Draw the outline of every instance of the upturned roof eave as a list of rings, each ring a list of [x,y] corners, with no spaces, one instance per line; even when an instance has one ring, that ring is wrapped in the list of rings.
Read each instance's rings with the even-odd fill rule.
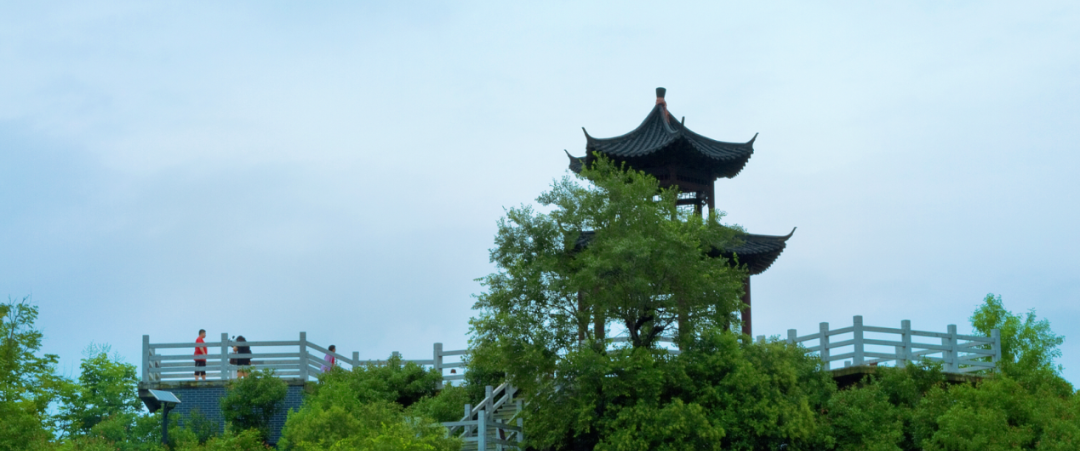
[[[609,138],[597,138],[590,135],[584,127],[582,128],[587,140],[585,160],[594,159],[593,152],[597,151],[614,158],[645,158],[676,146],[691,149],[697,154],[711,161],[724,164],[725,168],[715,168],[718,177],[733,177],[739,173],[753,154],[753,144],[758,134],[745,143],[737,143],[714,140],[694,132],[678,121],[671,120],[670,115],[663,106],[658,104],[650,112],[638,127],[625,134]],[[651,143],[634,143],[634,141],[655,141]],[[685,146],[678,146],[680,142]]]

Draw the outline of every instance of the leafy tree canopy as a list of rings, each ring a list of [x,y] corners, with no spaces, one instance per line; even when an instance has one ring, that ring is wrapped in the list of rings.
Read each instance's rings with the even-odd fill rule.
[[[47,412],[48,408],[68,386],[68,381],[54,373],[58,357],[51,354],[39,355],[43,334],[33,327],[38,314],[38,308],[30,303],[28,296],[18,300],[9,299],[8,303],[0,303],[0,419],[0,449],[16,449],[46,442],[51,438],[55,427],[53,419]]]
[[[486,289],[473,307],[481,312],[472,320],[473,346],[486,352],[473,353],[479,366],[504,369],[515,384],[527,389],[539,376],[555,372],[561,357],[590,340],[601,340],[611,325],[625,331],[632,347],[653,348],[664,333],[679,335],[679,342],[686,342],[703,331],[726,326],[732,321],[731,313],[741,306],[740,298],[745,271],[733,267],[714,253],[736,241],[737,230],[720,224],[716,211],[703,218],[676,207],[677,190],[660,188],[658,181],[650,175],[618,166],[602,157],[578,176],[562,178],[536,200],[551,212],[541,213],[528,206],[508,209],[505,219],[500,220],[491,259],[499,271],[479,280]]]
[[[460,419],[463,405],[468,402],[465,389],[458,387],[437,388],[443,376],[433,370],[426,370],[412,362],[404,362],[397,356],[392,356],[385,365],[371,365],[356,367],[349,371],[339,368],[322,374],[305,398],[301,409],[290,413],[279,444],[285,450],[341,450],[362,449],[402,451],[417,450],[460,450],[461,446],[459,440],[446,436],[446,430],[437,421],[454,421]]]
[[[1047,319],[1038,319],[1033,309],[1023,314],[1015,314],[1005,309],[1000,295],[987,294],[982,305],[970,317],[973,328],[989,337],[992,329],[999,329],[1002,353],[999,365],[1003,371],[1013,377],[1032,383],[1038,380],[1051,383],[1055,380],[1060,380],[1061,365],[1055,365],[1054,361],[1062,356],[1059,347],[1065,339],[1053,332]]]
[[[85,352],[81,363],[78,384],[73,384],[61,397],[63,402],[60,412],[60,416],[66,426],[67,433],[72,435],[85,434],[93,427],[109,417],[117,415],[128,417],[143,410],[143,406],[137,395],[138,374],[135,365],[125,362],[117,355],[109,356],[110,347],[106,345],[95,345],[91,344]]]
[[[220,407],[225,420],[236,430],[240,431],[252,429],[260,431],[264,440],[269,437],[270,422],[273,416],[282,409],[282,404],[287,393],[287,384],[281,379],[274,376],[273,370],[254,370],[244,377],[231,382],[226,395],[220,399]]]

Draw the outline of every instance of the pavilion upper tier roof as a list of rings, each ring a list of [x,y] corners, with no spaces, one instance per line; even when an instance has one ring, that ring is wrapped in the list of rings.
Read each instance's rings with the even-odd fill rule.
[[[685,126],[683,122],[674,120],[667,109],[661,88],[658,92],[657,104],[639,126],[631,132],[613,138],[594,138],[583,128],[587,140],[585,162],[591,162],[595,151],[619,161],[629,160],[632,167],[644,167],[665,166],[675,163],[711,173],[713,179],[721,177],[730,178],[739,173],[753,153],[753,144],[757,135],[746,143],[737,143],[717,141],[694,132]],[[580,158],[571,157],[571,167],[576,161],[580,164]]]

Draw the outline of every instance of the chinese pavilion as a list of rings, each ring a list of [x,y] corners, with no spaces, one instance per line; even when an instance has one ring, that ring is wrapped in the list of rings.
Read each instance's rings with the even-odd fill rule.
[[[591,164],[596,158],[596,153],[602,154],[618,163],[624,162],[629,167],[655,176],[663,187],[677,187],[680,192],[677,204],[691,206],[697,214],[701,214],[706,206],[711,212],[715,207],[714,181],[720,178],[733,178],[743,169],[753,153],[753,144],[757,135],[744,143],[736,143],[717,141],[693,132],[685,126],[685,118],[674,120],[665,101],[665,88],[656,88],[656,104],[640,125],[631,132],[613,138],[594,138],[583,128],[586,138],[586,156],[576,158],[568,153],[571,171],[579,172],[584,165]],[[727,257],[731,262],[735,256],[740,265],[745,265],[748,275],[744,282],[744,295],[742,300],[745,306],[741,313],[743,334],[752,335],[750,276],[759,274],[768,269],[784,250],[787,242],[794,232],[794,228],[787,236],[743,234],[739,245],[715,251],[713,255]]]

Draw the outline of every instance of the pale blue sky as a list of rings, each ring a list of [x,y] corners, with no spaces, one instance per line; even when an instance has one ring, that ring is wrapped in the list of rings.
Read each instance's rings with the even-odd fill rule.
[[[809,332],[822,320],[841,326],[860,313],[868,324],[893,326],[908,318],[918,330],[942,330],[951,322],[968,332],[968,316],[987,292],[1000,293],[1012,311],[1035,309],[1063,336],[1065,375],[1080,383],[1080,240],[1076,233],[1080,135],[1080,7],[1074,2],[852,2],[550,3],[513,6],[502,3],[214,2],[0,2],[0,295],[32,295],[40,309],[46,351],[61,354],[64,371],[74,374],[82,348],[102,341],[136,362],[142,333],[157,341],[192,341],[198,328],[262,339],[289,339],[304,329],[312,340],[375,359],[395,351],[422,359],[439,340],[449,349],[464,347],[477,278],[493,270],[486,255],[503,208],[530,201],[566,170],[563,149],[583,153],[582,125],[598,138],[625,133],[637,126],[653,105],[653,88],[665,86],[670,110],[694,130],[718,140],[745,141],[760,131],[754,156],[737,179],[717,181],[718,207],[753,233],[778,234],[800,227],[776,265],[754,280],[755,333],[783,335],[789,327]]]

